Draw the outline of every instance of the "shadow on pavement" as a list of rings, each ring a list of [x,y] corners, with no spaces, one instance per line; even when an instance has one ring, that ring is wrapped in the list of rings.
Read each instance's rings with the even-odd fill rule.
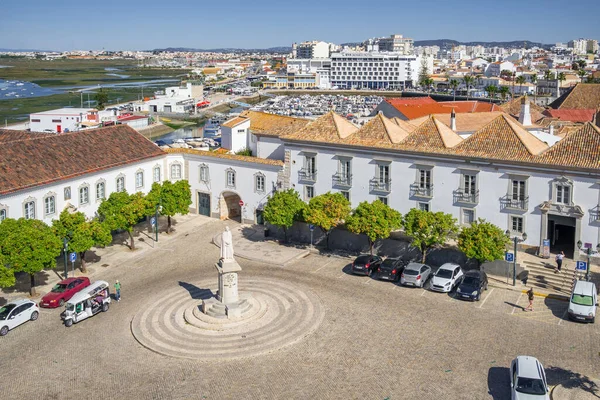
[[[523,311],[525,311],[525,307],[520,305],[505,301],[504,303],[510,306],[518,308],[522,310]],[[535,308],[535,304],[534,302],[534,306]]]
[[[600,398],[600,387],[592,380],[588,377],[579,373],[578,373],[558,367],[551,366],[551,367],[545,369],[547,380],[549,386],[560,385],[566,389],[573,389],[577,388],[598,398]]]
[[[215,296],[212,291],[213,290],[199,288],[192,284],[184,282],[178,281],[179,285],[187,290],[193,299],[198,300],[207,300]]]
[[[488,372],[488,394],[491,395],[494,400],[503,400],[511,398],[510,387],[510,369],[506,367],[491,367]]]
[[[563,318],[567,319],[565,312],[568,308],[568,302],[547,297],[543,300],[545,305],[552,313],[554,317]],[[534,310],[536,304],[534,299]]]

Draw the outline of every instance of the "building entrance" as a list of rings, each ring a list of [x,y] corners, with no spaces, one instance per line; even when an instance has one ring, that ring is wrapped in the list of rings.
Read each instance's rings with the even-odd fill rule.
[[[568,217],[549,214],[548,217],[548,237],[550,241],[550,251],[553,253],[558,253],[564,251],[566,257],[573,258],[575,247],[576,218],[572,217]]]

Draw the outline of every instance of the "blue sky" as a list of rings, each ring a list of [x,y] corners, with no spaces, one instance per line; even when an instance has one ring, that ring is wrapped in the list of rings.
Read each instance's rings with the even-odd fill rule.
[[[317,39],[336,43],[362,41],[370,37],[383,36],[398,33],[417,40],[446,38],[464,41],[492,41],[527,40],[550,43],[582,37],[600,39],[600,1],[567,2],[555,0],[510,0],[491,2],[468,0],[457,0],[453,2],[384,0],[321,0],[281,1],[197,0],[193,1],[137,0],[106,0],[93,2],[68,0],[0,0],[0,48],[27,48],[60,50],[83,49],[148,49],[170,47],[215,48],[219,47],[262,48],[277,46],[288,46],[293,42]]]

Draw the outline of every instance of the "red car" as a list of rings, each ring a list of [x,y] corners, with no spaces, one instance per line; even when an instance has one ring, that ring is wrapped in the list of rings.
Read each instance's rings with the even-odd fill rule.
[[[90,285],[90,280],[86,277],[78,277],[76,278],[69,278],[62,281],[55,285],[50,292],[43,296],[39,304],[40,307],[53,308],[60,307],[76,293],[86,287]]]

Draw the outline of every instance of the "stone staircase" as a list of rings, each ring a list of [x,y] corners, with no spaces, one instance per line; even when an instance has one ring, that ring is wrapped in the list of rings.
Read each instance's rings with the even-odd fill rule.
[[[576,272],[574,268],[574,263],[563,263],[563,265],[560,273],[554,273],[555,265],[550,261],[524,261],[522,265],[529,272],[527,284],[529,287],[530,285],[545,289],[548,291],[569,295],[572,289],[574,278],[579,277],[579,273]]]

